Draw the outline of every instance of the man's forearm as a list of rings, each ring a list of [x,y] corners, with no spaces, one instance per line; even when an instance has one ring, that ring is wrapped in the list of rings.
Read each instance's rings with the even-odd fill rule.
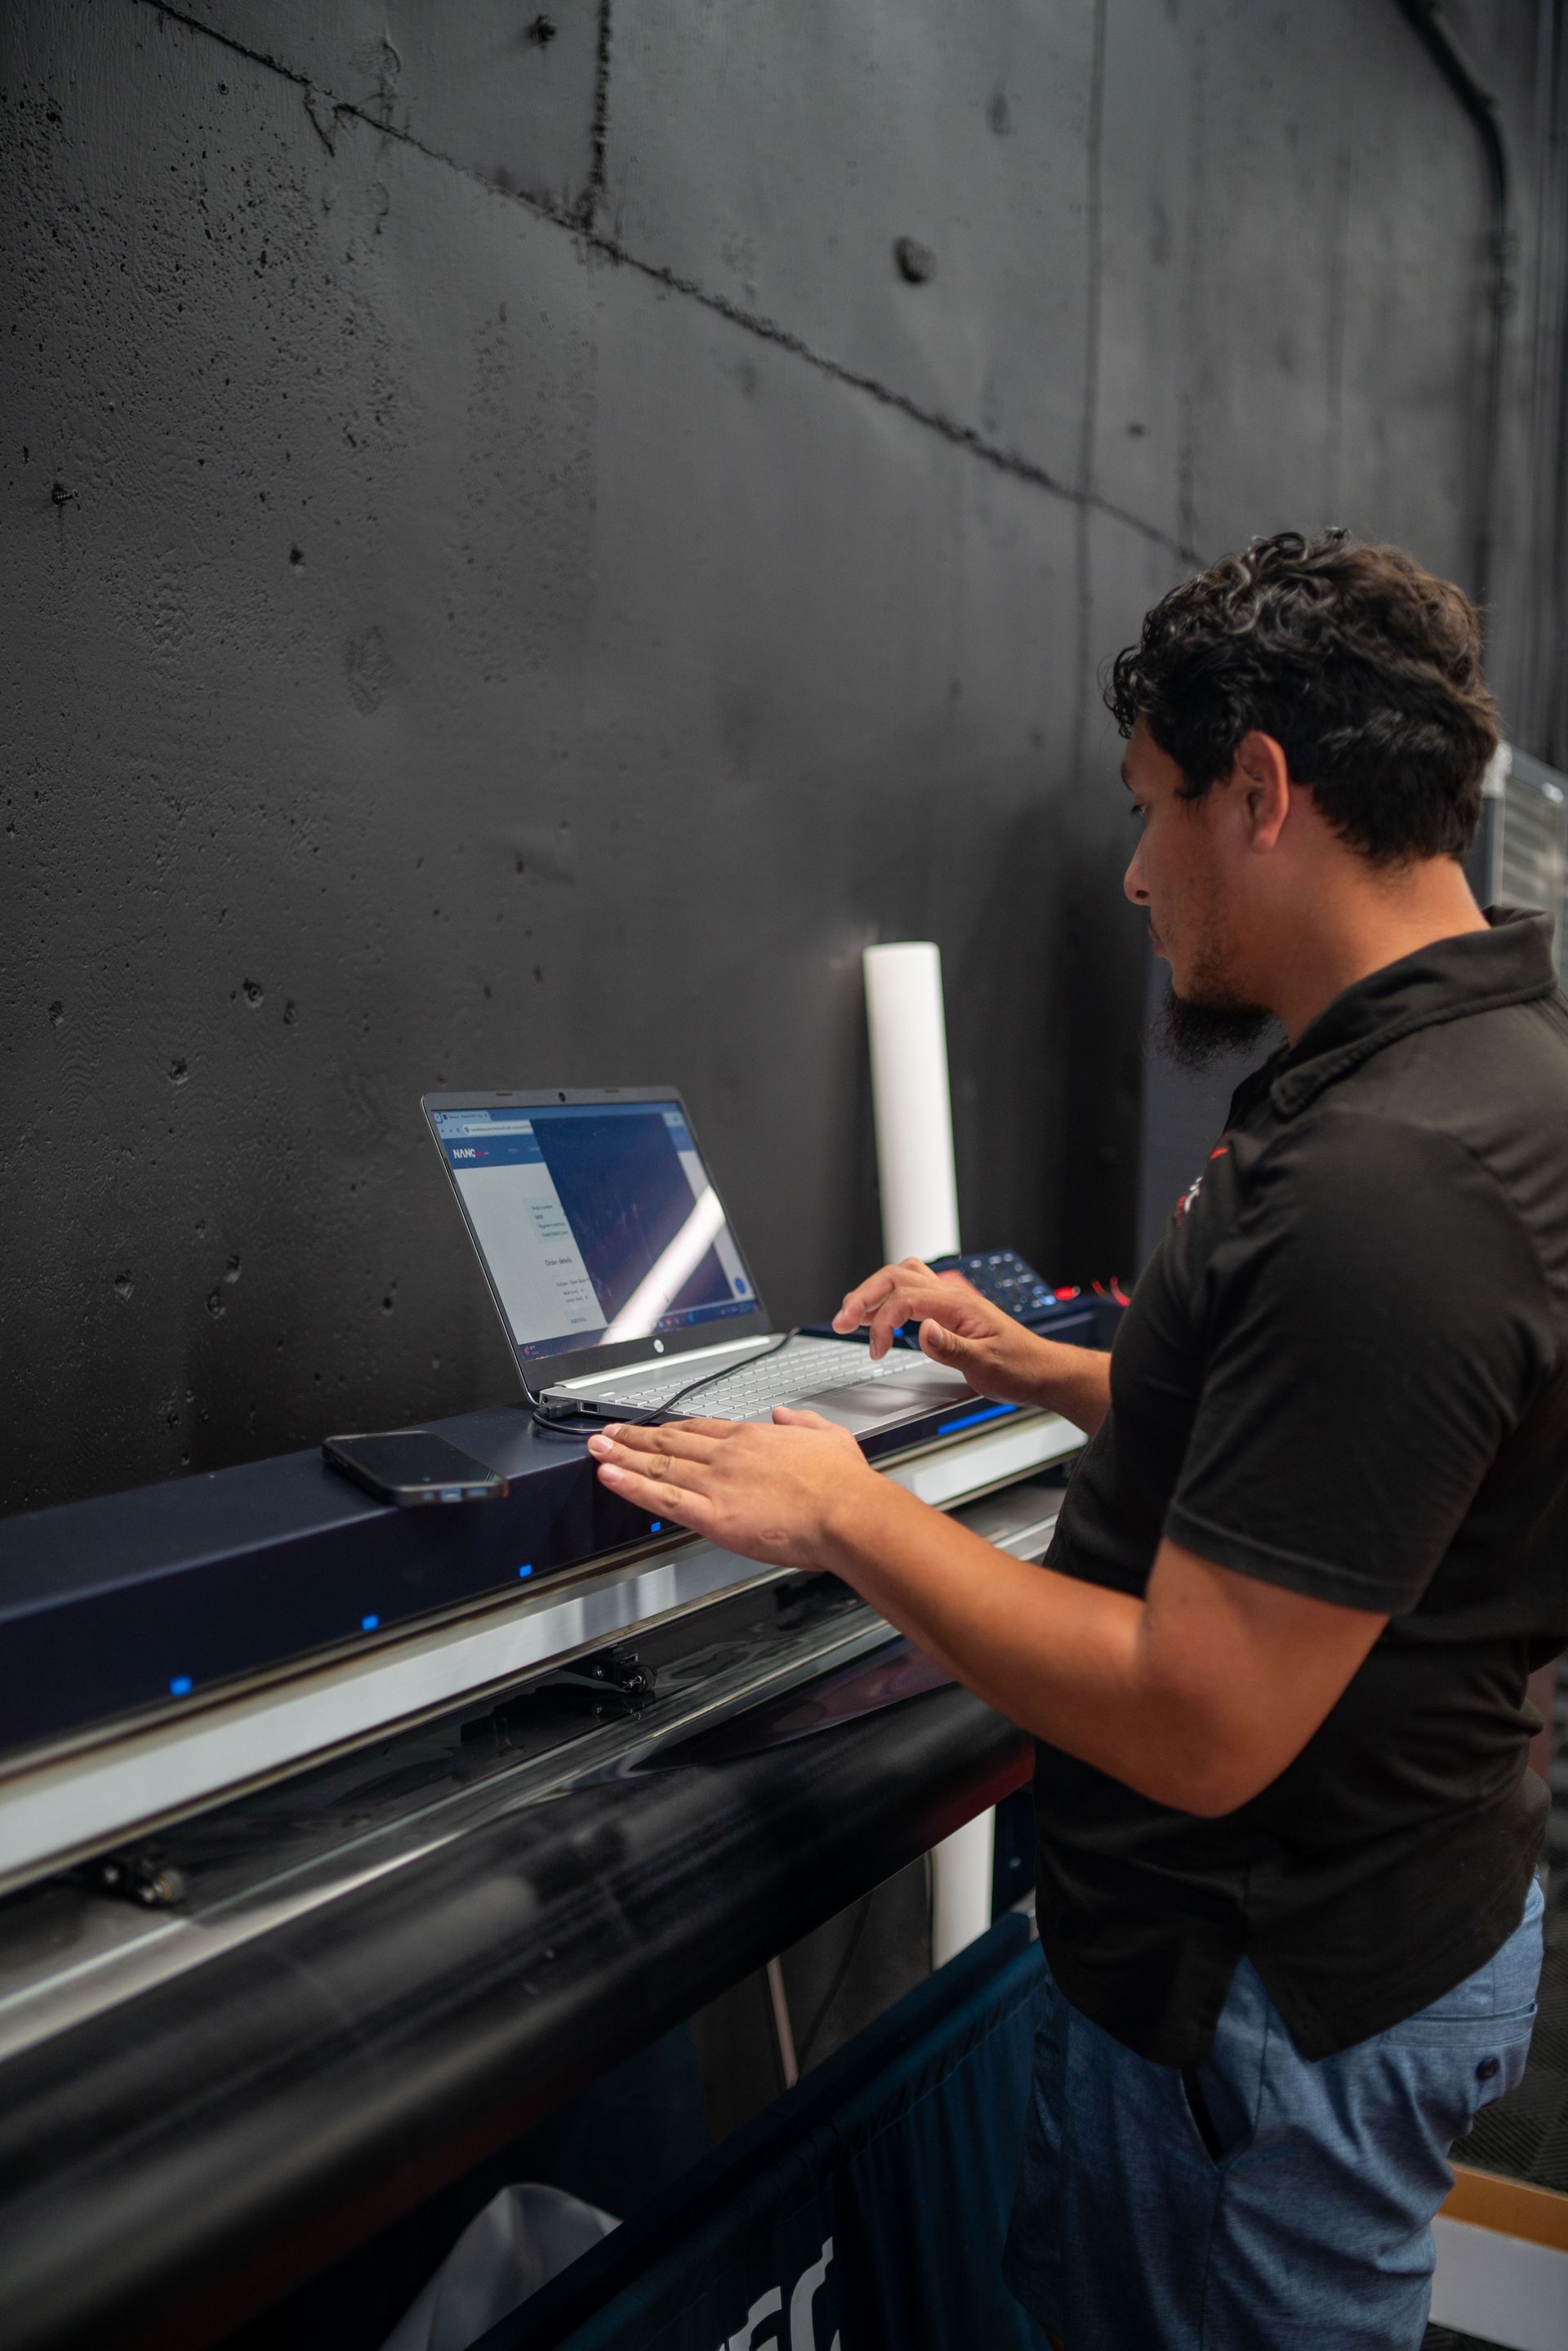
[[[1180,1798],[1164,1769],[1171,1743],[1146,1684],[1141,1638],[1145,1604],[1127,1595],[1078,1582],[1001,1552],[898,1488],[880,1481],[856,1489],[832,1528],[830,1553],[821,1561],[967,1686],[1017,1725],[1168,1802]]]
[[[685,1524],[721,1547],[783,1568],[833,1571],[979,1696],[1021,1727],[1161,1803],[1209,1818],[1237,1809],[1276,1778],[1320,1727],[1384,1628],[1385,1615],[1314,1598],[1160,1541],[1143,1596],[1099,1586],[1000,1552],[871,1469],[846,1432],[807,1410],[781,1410],[774,1426],[705,1420],[609,1428],[588,1440],[602,1481],[651,1514]],[[1043,1396],[1092,1419],[1098,1357],[1071,1381],[1052,1376]],[[1016,1401],[1034,1400],[1029,1381],[1011,1385]],[[1013,1340],[1014,1367],[1028,1360]]]
[[[1346,1609],[1235,1573],[1165,1541],[1143,1599],[1012,1558],[887,1482],[857,1479],[829,1519],[826,1565],[971,1689],[1021,1728],[1159,1802],[1207,1818],[1231,1811],[1267,1786],[1305,1745],[1358,1668],[1386,1620],[1381,1614]]]
[[[1110,1353],[1039,1338],[1034,1342],[1041,1353],[1034,1402],[1057,1412],[1089,1435],[1097,1430],[1110,1409]]]

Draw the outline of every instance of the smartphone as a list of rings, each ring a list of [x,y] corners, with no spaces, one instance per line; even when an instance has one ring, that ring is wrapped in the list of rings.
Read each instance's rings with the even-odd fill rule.
[[[405,1507],[506,1497],[509,1483],[499,1473],[435,1434],[416,1428],[371,1434],[334,1437],[324,1439],[321,1451],[330,1465],[380,1499]]]

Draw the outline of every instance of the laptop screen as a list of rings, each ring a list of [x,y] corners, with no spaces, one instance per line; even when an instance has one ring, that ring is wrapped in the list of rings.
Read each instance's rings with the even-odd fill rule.
[[[431,1110],[431,1119],[521,1358],[526,1360],[609,1346],[758,1312],[757,1296],[677,1100]]]

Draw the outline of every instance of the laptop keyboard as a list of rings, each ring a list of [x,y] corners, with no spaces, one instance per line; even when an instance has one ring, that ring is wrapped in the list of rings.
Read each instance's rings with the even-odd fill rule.
[[[870,1378],[888,1376],[909,1367],[894,1356],[873,1364],[865,1347],[837,1342],[801,1341],[775,1355],[748,1363],[695,1390],[681,1408],[693,1416],[723,1418],[747,1418],[769,1410],[771,1406]],[[597,1405],[643,1411],[653,1410],[685,1386],[691,1374],[672,1364],[669,1373],[641,1380],[636,1387],[596,1396]]]

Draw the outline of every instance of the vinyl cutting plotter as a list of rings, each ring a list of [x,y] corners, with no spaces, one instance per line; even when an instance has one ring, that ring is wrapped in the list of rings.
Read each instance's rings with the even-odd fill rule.
[[[1030,1759],[1022,1735],[932,1669],[845,1587],[756,1565],[653,1522],[598,1484],[583,1450],[505,1407],[442,1424],[443,1433],[508,1476],[507,1499],[449,1510],[397,1511],[361,1496],[309,1451],[11,1520],[0,1526],[0,2273],[5,2351],[211,2343],[1022,1782]],[[1043,1553],[1079,1431],[1051,1414],[1024,1410],[900,1429],[884,1473],[1023,1557]]]

